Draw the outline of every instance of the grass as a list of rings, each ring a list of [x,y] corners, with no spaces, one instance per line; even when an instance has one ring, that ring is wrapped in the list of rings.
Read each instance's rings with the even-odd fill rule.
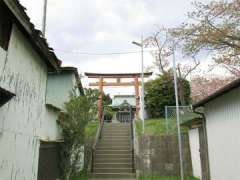
[[[85,170],[80,173],[81,174],[75,177],[70,178],[70,180],[87,180],[88,179],[87,172],[86,170]]]
[[[145,120],[145,129],[144,134],[147,135],[166,135],[167,133],[166,122],[164,118],[161,118],[157,119],[151,119]],[[170,120],[168,124],[169,131],[167,131],[171,134],[176,134],[177,132],[177,128],[175,119]],[[136,130],[138,135],[141,135],[142,133],[142,121],[136,121]],[[186,128],[182,128],[182,132],[187,132],[187,130]]]
[[[158,176],[150,176],[146,177],[140,177],[139,180],[180,180],[180,177],[172,176],[163,177],[162,175],[162,177]],[[198,178],[192,177],[185,177],[184,180],[200,180]]]
[[[166,130],[165,121],[162,117],[161,119],[153,119],[145,120],[145,135],[159,135],[166,134]],[[141,135],[142,131],[142,121],[140,120],[138,121],[136,121],[136,128],[138,135]]]
[[[86,127],[85,132],[86,138],[94,138],[97,132],[98,126],[99,126],[99,122],[97,121],[91,121],[91,123],[90,121]]]

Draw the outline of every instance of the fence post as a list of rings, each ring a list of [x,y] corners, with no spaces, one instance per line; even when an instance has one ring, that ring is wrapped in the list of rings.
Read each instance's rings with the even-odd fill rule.
[[[168,124],[168,117],[167,106],[165,106],[165,122],[167,134],[169,133]]]

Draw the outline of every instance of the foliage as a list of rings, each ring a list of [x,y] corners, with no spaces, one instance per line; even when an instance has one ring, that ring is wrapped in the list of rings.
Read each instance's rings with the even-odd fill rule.
[[[88,88],[90,89],[85,88],[84,91],[85,91],[85,95],[91,103],[92,105],[91,109],[93,114],[97,115],[98,110],[98,100],[100,95],[100,91],[96,89],[92,89]],[[109,94],[107,94],[103,93],[103,107],[110,105],[112,102],[112,100]],[[96,117],[93,119],[97,119],[97,116]]]
[[[97,130],[99,126],[99,121],[92,121],[88,123],[85,129],[85,139],[87,139],[94,138],[97,132]]]
[[[70,178],[70,180],[88,180],[87,170],[83,170],[83,172],[82,170],[80,174]]]
[[[192,77],[190,82],[191,86],[191,98],[193,102],[197,102],[213,93],[217,90],[224,86],[230,82],[234,80],[234,77],[209,77],[197,76]]]
[[[169,73],[160,76],[154,80],[152,80],[146,83],[145,88],[145,103],[147,112],[150,118],[154,118],[163,117],[164,115],[164,110],[165,106],[175,105],[175,99],[174,90],[173,79],[171,73]],[[183,79],[178,79],[178,80],[183,82],[184,94],[184,98],[186,103],[190,103],[190,86],[188,81]]]
[[[104,106],[104,119],[107,120],[111,120],[113,117],[114,112],[112,108],[110,106],[106,106],[105,108]]]
[[[172,56],[174,52],[173,48],[173,44],[177,43],[175,42],[173,37],[169,34],[168,30],[164,28],[160,28],[160,29],[156,31],[153,35],[148,37],[145,41],[144,44],[148,47],[152,47],[156,49],[157,50],[152,51],[152,53],[155,59],[155,62],[151,68],[155,68],[156,66],[159,70],[159,73],[162,75],[167,74],[171,71],[172,67],[171,63],[172,59]],[[185,58],[184,62],[178,62],[176,69],[177,71],[177,75],[179,78],[179,83],[178,81],[179,87],[179,98],[182,105],[186,105],[186,102],[184,96],[185,92],[184,91],[184,82],[193,71],[195,71],[200,64],[201,63],[194,58],[193,58],[186,60]]]
[[[65,112],[60,114],[58,122],[62,129],[63,136],[64,140],[64,142],[62,146],[61,159],[62,157],[62,165],[61,163],[63,174],[63,178],[64,180],[68,180],[71,176],[75,175],[78,170],[78,166],[83,154],[83,147],[85,140],[85,128],[88,123],[92,118],[91,107],[91,103],[88,99],[88,98],[84,96],[80,96],[78,97],[74,95],[73,95],[70,100],[69,102],[65,103]]]
[[[171,30],[171,34],[179,41],[182,42],[183,50],[186,55],[195,56],[201,52],[206,51],[211,54],[217,65],[221,65],[227,69],[231,73],[236,76],[240,76],[240,5],[239,0],[235,0],[231,1],[212,1],[208,4],[204,4],[200,2],[193,3],[195,9],[192,12],[188,13],[188,23],[184,23],[180,26]]]

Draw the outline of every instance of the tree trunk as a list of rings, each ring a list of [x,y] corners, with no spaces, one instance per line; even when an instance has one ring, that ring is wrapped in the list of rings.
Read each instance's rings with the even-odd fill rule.
[[[184,84],[183,80],[179,80],[179,94],[180,104],[183,106],[187,105],[186,104],[184,93],[185,89],[184,88]]]

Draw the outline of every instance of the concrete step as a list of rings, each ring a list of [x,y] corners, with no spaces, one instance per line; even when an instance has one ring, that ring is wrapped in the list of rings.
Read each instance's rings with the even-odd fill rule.
[[[95,159],[95,163],[127,163],[131,164],[132,162],[132,157],[128,158],[103,158],[99,157]]]
[[[108,138],[101,138],[103,139],[99,140],[99,142],[117,142],[115,141],[120,142],[130,142],[131,144],[131,140],[128,138],[110,138],[112,139]]]
[[[105,126],[104,125],[103,130],[106,129],[112,129],[116,130],[121,129],[122,130],[126,129],[127,130],[131,130],[131,127],[129,126]]]
[[[114,145],[108,144],[110,145],[103,144],[99,144],[96,149],[97,150],[132,150],[132,147],[129,145],[124,144],[122,145],[112,144]]]
[[[110,147],[113,146],[129,146],[130,148],[131,144],[130,142],[123,142],[119,143],[121,142],[118,143],[116,140],[116,142],[100,142],[96,145],[99,146],[105,146],[106,148],[110,146]]]
[[[113,141],[122,140],[131,140],[131,136],[126,135],[124,136],[116,136],[112,135],[112,136],[107,135],[103,135],[101,138],[101,140],[115,140]]]
[[[97,159],[98,158],[106,158],[107,160],[107,158],[111,159],[112,158],[117,158],[115,159],[120,158],[132,158],[132,154],[95,154],[95,158]]]
[[[129,136],[113,136],[115,137],[111,136],[101,136],[103,137],[99,140],[102,141],[100,140],[112,141],[110,140],[115,141],[120,141],[127,140],[131,141],[131,137]]]
[[[108,146],[110,147],[100,146],[100,145],[96,147],[96,150],[131,150],[131,147],[129,146]]]
[[[105,127],[102,129],[102,133],[104,131],[131,131],[131,129],[129,128],[115,127]]]
[[[92,173],[91,175],[90,173],[90,178],[94,178],[105,179],[116,179],[116,178],[118,179],[125,178],[123,179],[128,178],[136,178],[136,175],[133,173]]]
[[[105,131],[107,132],[102,132],[102,135],[110,134],[111,135],[119,135],[119,136],[123,135],[127,136],[125,135],[131,135],[131,132],[125,131],[126,132],[122,131]]]
[[[98,169],[99,168],[130,168],[131,170],[132,166],[132,163],[121,163],[117,162],[115,163],[96,163],[94,164],[94,168]]]
[[[94,172],[97,173],[132,173],[132,168],[94,168]]]
[[[120,133],[125,134],[131,134],[131,131],[127,130],[103,130],[102,133],[103,134],[107,133],[112,134],[122,134]]]
[[[96,153],[99,154],[130,154],[133,153],[129,150],[96,150]]]
[[[105,127],[109,126],[113,127],[120,126],[128,126],[131,124],[129,123],[105,123],[104,125]]]

